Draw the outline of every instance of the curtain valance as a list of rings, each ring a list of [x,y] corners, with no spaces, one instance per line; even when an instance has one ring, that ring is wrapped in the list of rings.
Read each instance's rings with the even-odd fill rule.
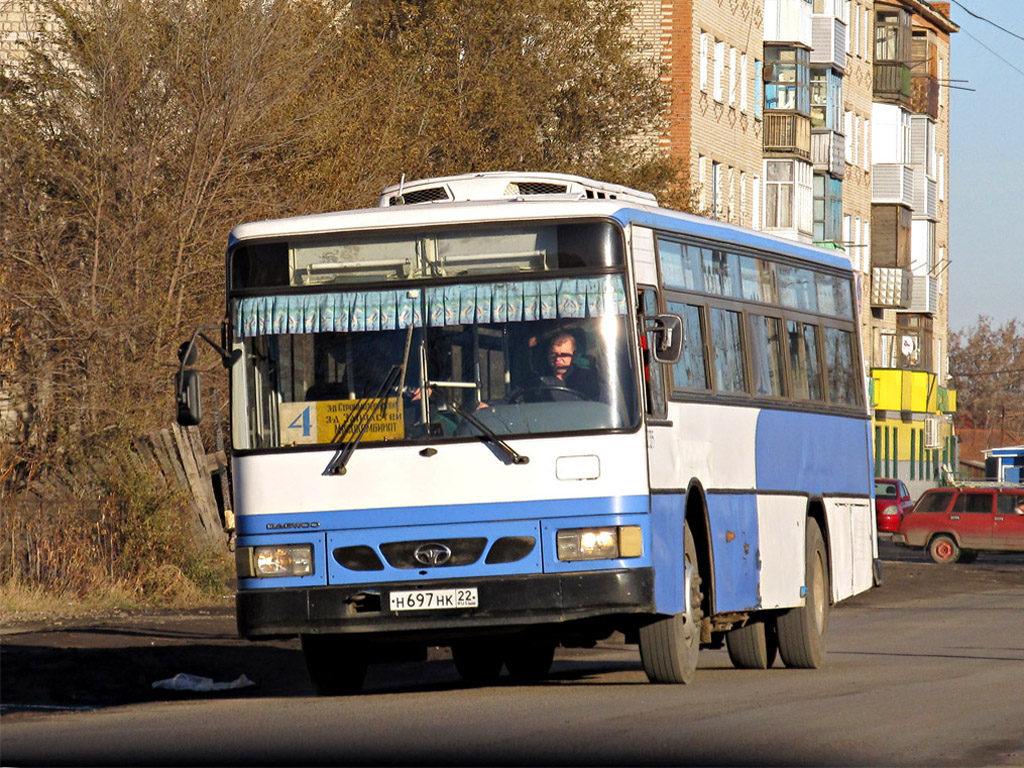
[[[353,332],[402,329],[425,325],[437,327],[461,324],[515,322],[549,319],[598,317],[625,314],[627,305],[622,275],[591,278],[481,283],[413,288],[408,287],[382,290],[247,297],[237,300],[235,307],[235,328],[239,336],[246,337],[273,334],[294,334],[324,332]]]

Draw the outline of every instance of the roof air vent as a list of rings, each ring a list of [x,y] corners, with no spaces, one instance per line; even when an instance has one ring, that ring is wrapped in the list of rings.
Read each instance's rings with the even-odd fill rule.
[[[541,182],[510,182],[505,189],[505,195],[510,196],[515,196],[557,194],[565,194],[568,190],[567,185]]]
[[[444,187],[428,187],[407,192],[402,195],[395,195],[390,197],[389,202],[390,206],[405,204],[413,204],[446,200],[450,199],[448,192]]]

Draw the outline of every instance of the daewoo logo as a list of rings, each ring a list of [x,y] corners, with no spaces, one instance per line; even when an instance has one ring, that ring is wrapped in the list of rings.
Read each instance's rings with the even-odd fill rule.
[[[436,566],[442,565],[449,561],[452,555],[451,549],[445,545],[438,543],[430,543],[421,545],[415,549],[413,555],[415,560],[423,565]]]
[[[301,522],[273,523],[265,525],[267,530],[296,529],[311,529],[320,527],[320,523],[316,521],[307,522],[306,520]]]

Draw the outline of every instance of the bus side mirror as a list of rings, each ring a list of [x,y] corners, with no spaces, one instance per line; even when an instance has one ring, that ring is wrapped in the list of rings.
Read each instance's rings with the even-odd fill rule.
[[[648,320],[650,324],[647,330],[653,332],[653,340],[652,351],[654,359],[659,363],[674,364],[680,360],[682,349],[682,320],[678,315],[670,314],[662,314]]]
[[[183,370],[176,374],[177,406],[177,423],[182,426],[194,426],[200,423],[202,416],[200,389],[200,376],[197,370]]]

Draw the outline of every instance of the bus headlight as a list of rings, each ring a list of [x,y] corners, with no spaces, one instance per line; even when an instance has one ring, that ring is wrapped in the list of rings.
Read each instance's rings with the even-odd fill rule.
[[[311,544],[288,544],[236,549],[236,562],[237,570],[239,578],[261,578],[307,576],[312,574],[314,570]],[[249,552],[240,551],[245,549]]]
[[[643,554],[642,537],[642,530],[640,526],[611,527],[567,529],[558,531],[556,536],[557,548],[557,556],[560,561],[572,561],[639,557]]]

